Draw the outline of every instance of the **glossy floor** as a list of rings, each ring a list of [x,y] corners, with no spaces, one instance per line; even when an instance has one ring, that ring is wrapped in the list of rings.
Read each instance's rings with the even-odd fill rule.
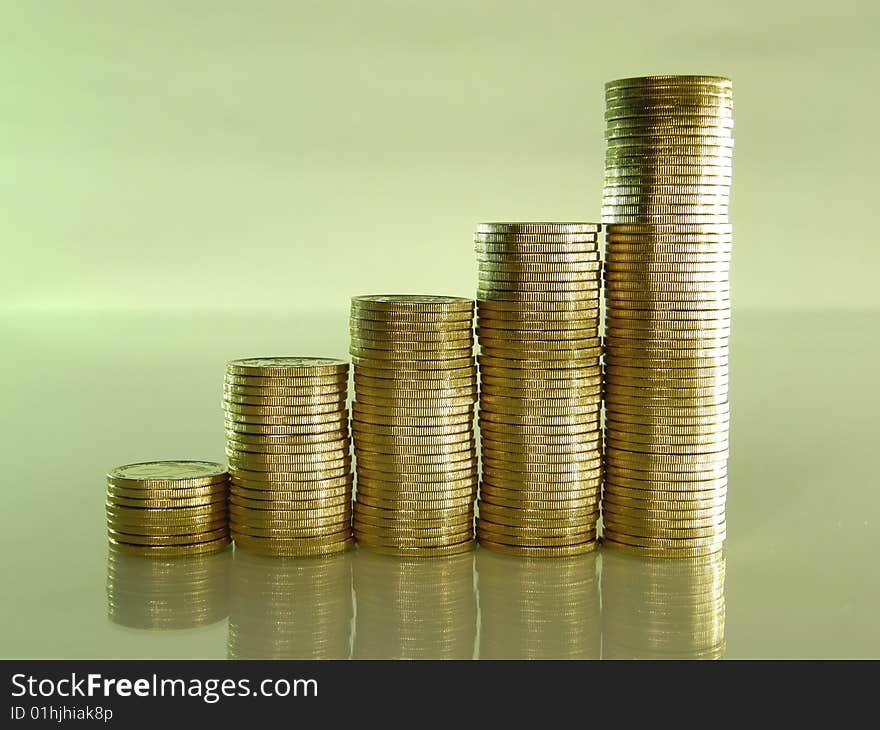
[[[233,314],[7,314],[2,320],[4,503],[1,512],[4,559],[0,572],[5,599],[0,606],[0,657],[597,657],[660,656],[729,657],[880,657],[880,574],[875,567],[880,540],[879,392],[875,386],[880,340],[880,315],[867,312],[737,312],[732,347],[733,432],[727,544],[724,558],[697,563],[644,561],[605,551],[575,559],[536,562],[506,558],[483,551],[454,559],[413,563],[359,552],[325,561],[275,561],[229,552],[209,558],[155,563],[108,553],[103,523],[104,472],[115,464],[156,458],[223,458],[220,394],[224,361],[235,357],[272,354],[346,355],[346,312],[276,316]]]

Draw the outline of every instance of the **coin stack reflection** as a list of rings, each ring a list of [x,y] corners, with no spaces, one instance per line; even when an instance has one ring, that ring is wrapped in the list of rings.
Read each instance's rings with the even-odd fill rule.
[[[606,172],[602,218],[607,224],[605,266],[605,432],[606,478],[603,505],[604,542],[621,550],[654,556],[695,556],[720,551],[725,537],[729,411],[728,394],[728,348],[730,331],[729,268],[731,245],[728,205],[732,172],[733,128],[732,88],[728,78],[695,76],[662,76],[616,80],[606,84]]]
[[[400,558],[360,551],[354,559],[354,579],[357,609],[354,648],[354,659],[451,659],[468,660],[473,658],[476,638],[477,604],[474,587],[473,553],[461,554],[433,560]]]
[[[307,560],[271,558],[237,551],[232,562],[232,570],[228,638],[228,655],[230,659],[312,659],[329,660],[350,658],[352,627],[354,613],[351,574],[352,552]]]
[[[602,557],[603,659],[721,659],[725,652],[725,559],[722,553],[677,560],[638,557],[605,550]]]
[[[295,357],[272,357],[231,361],[227,366],[223,400],[228,464],[231,480],[230,509],[230,529],[237,547],[259,554],[298,557],[335,554],[353,546],[350,522],[352,483],[347,397],[349,366],[344,361],[327,358]]]
[[[130,464],[115,468],[107,476],[106,516],[109,542],[120,551],[145,556],[170,556],[207,554],[225,549],[229,543],[227,518],[228,475],[225,467],[219,463],[199,461],[158,461]]]
[[[474,237],[479,270],[477,334],[480,346],[480,405],[479,418],[482,453],[482,473],[477,534],[482,546],[499,552],[536,556],[558,556],[584,553],[595,547],[602,469],[600,412],[601,384],[599,321],[600,265],[597,240],[599,225],[587,223],[480,223]]]
[[[186,629],[213,624],[227,617],[229,612],[228,597],[228,569],[231,553],[227,551],[205,555],[159,557],[149,560],[144,560],[111,546],[108,552],[107,567],[107,594],[108,616],[113,623],[130,628],[163,630]]]
[[[473,419],[476,396],[476,367],[473,355],[473,300],[452,297],[402,295],[354,296],[351,306],[351,353],[354,366],[355,394],[352,415],[357,477],[354,529],[359,545],[377,552],[424,557],[464,552],[473,548],[473,518],[477,479],[477,463]]]
[[[476,554],[476,562],[480,611],[480,659],[599,659],[601,652],[601,630],[600,599],[596,552],[548,561],[497,554],[481,549]]]

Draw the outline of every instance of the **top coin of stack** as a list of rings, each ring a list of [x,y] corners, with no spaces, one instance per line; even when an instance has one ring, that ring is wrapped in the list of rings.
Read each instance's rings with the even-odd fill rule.
[[[114,468],[107,476],[107,495],[106,510],[109,541],[120,551],[142,555],[157,556],[205,554],[224,549],[229,543],[227,512],[228,475],[224,466],[215,462],[193,461],[158,461],[131,464]]]
[[[600,418],[601,384],[599,321],[600,264],[597,223],[487,223],[479,225],[474,236],[479,272],[477,332],[480,346],[480,428],[483,466],[477,533],[482,545],[498,552],[537,556],[574,555],[594,549],[602,467]]]
[[[606,481],[603,502],[604,542],[621,550],[649,555],[686,557],[720,551],[725,535],[729,411],[728,396],[728,347],[730,330],[729,271],[731,244],[728,205],[732,172],[733,112],[731,81],[718,77],[691,76],[679,77],[660,76],[613,81],[606,85],[606,126],[607,150],[603,216],[607,223],[605,273],[606,326],[605,337]]]
[[[258,554],[291,556],[317,556],[340,552],[354,544],[350,524],[352,480],[347,402],[348,364],[337,359],[306,357],[271,357],[231,361],[227,366],[223,404],[226,426],[227,453],[231,478],[230,529],[237,546]]]
[[[377,552],[424,556],[459,553],[473,548],[473,513],[477,479],[477,460],[473,428],[473,413],[476,400],[476,367],[473,355],[473,300],[454,297],[406,295],[354,296],[351,308],[351,353],[354,366],[355,396],[352,417],[357,469],[357,489],[353,526],[358,543]]]

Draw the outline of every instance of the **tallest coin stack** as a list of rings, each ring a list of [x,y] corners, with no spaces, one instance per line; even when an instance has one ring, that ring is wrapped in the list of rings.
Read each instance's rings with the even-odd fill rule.
[[[728,203],[732,175],[733,127],[732,85],[729,79],[710,76],[658,76],[616,80],[606,84],[606,166],[602,221],[607,225],[605,268],[606,326],[605,336],[606,480],[603,498],[604,544],[630,552],[660,556],[708,555],[721,549],[725,534],[729,414],[728,391],[728,346],[730,329],[729,270],[731,243]]]

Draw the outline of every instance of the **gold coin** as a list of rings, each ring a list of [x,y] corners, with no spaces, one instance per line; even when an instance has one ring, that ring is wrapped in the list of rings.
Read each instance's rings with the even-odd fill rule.
[[[199,487],[223,482],[228,478],[224,465],[215,462],[176,460],[133,463],[114,468],[107,475],[107,483],[113,486],[132,489],[143,488],[161,488],[165,489]]]
[[[597,428],[597,432],[580,439],[571,439],[559,443],[537,444],[526,441],[517,441],[491,438],[492,434],[484,434],[481,440],[482,452],[486,455],[501,458],[507,453],[542,454],[548,457],[563,458],[569,457],[576,458],[591,454],[601,455],[603,448],[603,442],[601,431]]]
[[[291,539],[321,539],[332,535],[337,537],[340,532],[351,529],[348,517],[326,526],[257,526],[230,522],[230,529],[236,537],[242,535],[252,537]]]
[[[376,408],[394,413],[404,413],[412,415],[439,413],[446,414],[460,412],[464,409],[473,408],[477,401],[476,391],[463,397],[439,397],[419,399],[393,396],[394,397],[377,396],[359,389],[356,395],[358,404],[368,407]]]
[[[242,443],[236,439],[226,438],[227,453],[232,452],[237,454],[250,455],[277,456],[299,456],[312,455],[326,457],[339,453],[350,453],[351,438],[346,437],[331,441],[320,441],[312,443],[296,444],[258,444]]]
[[[377,454],[373,455],[361,454],[358,458],[358,465],[362,472],[370,471],[398,475],[407,475],[416,474],[427,477],[431,475],[441,479],[446,475],[477,469],[476,451],[470,453],[466,453],[456,458],[443,458],[438,460],[422,461],[406,458],[403,454],[399,459],[393,456]]]
[[[108,536],[112,541],[125,543],[131,545],[157,546],[168,545],[187,545],[195,543],[202,543],[214,541],[229,536],[225,523],[221,528],[200,533],[155,535],[146,535],[123,532],[108,528]]]
[[[481,299],[477,301],[478,316],[485,317],[519,318],[543,320],[566,320],[596,316],[599,304],[595,296],[584,299],[558,300],[506,301],[498,299]]]
[[[326,375],[333,376],[348,373],[348,362],[331,358],[299,357],[267,357],[236,360],[227,363],[226,370],[227,374],[248,376],[277,377],[283,375],[288,377]]]
[[[589,251],[559,252],[550,251],[544,252],[518,252],[515,246],[505,252],[486,250],[486,244],[478,243],[475,247],[475,252],[478,265],[490,268],[497,266],[513,266],[540,267],[535,270],[544,270],[547,265],[552,267],[573,265],[579,267],[585,264],[593,266],[600,261],[598,248]]]
[[[224,396],[230,400],[242,398],[253,399],[273,398],[288,399],[305,402],[311,399],[317,399],[321,402],[335,399],[344,400],[346,396],[348,383],[347,379],[326,385],[292,386],[256,386],[240,385],[233,383],[224,383]]]
[[[656,557],[660,558],[679,557],[698,557],[712,555],[723,551],[723,544],[694,547],[684,547],[674,548],[661,546],[657,547],[651,547],[632,545],[602,536],[602,546],[621,552],[643,557]]]
[[[595,519],[599,519],[599,498],[585,498],[578,500],[553,500],[555,501],[527,498],[529,499],[510,499],[492,494],[479,501],[480,509],[485,505],[490,504],[515,510],[526,509],[544,509],[548,510],[565,509],[577,509],[581,511],[587,511],[595,515]]]
[[[454,555],[472,551],[477,543],[471,539],[455,545],[439,547],[416,547],[388,546],[370,541],[363,542],[359,541],[362,547],[371,552],[388,555],[423,558],[428,558]]]
[[[472,427],[473,412],[447,416],[429,415],[405,417],[396,415],[358,414],[354,417],[354,421],[366,428],[383,426],[400,428],[407,427],[413,429],[412,434],[418,434],[428,428],[436,428],[438,433],[445,433]]]
[[[710,513],[723,512],[726,502],[726,495],[712,493],[708,496],[700,498],[696,497],[689,500],[669,500],[651,499],[650,492],[645,492],[646,496],[639,498],[620,496],[607,489],[603,497],[603,505],[607,506],[609,511],[630,509],[655,510],[670,512],[693,512],[699,514],[705,512]]]
[[[458,434],[468,434],[473,433],[473,419],[469,418],[460,422],[437,425],[402,425],[398,424],[386,425],[367,423],[361,423],[353,420],[352,429],[358,439],[361,433],[367,432],[376,437],[410,437],[429,438],[433,436],[452,436]]]
[[[347,412],[335,409],[328,412],[310,414],[293,412],[274,415],[255,414],[234,412],[228,410],[224,411],[224,422],[229,426],[236,427],[239,423],[246,426],[253,425],[278,426],[322,426],[333,424],[338,428],[347,421]]]
[[[352,309],[359,309],[373,311],[435,312],[454,311],[466,312],[472,309],[473,301],[469,299],[460,297],[433,295],[389,294],[355,296],[351,298]]]
[[[712,488],[710,482],[718,484],[720,480],[726,479],[726,467],[722,466],[712,469],[702,469],[692,474],[678,472],[664,471],[660,469],[634,469],[628,466],[621,466],[610,463],[606,463],[606,480],[609,485],[616,483],[638,487],[646,482],[651,483],[652,488],[673,489],[669,486],[658,486],[664,483],[682,483],[683,487],[691,484],[691,488],[706,489]],[[705,484],[706,486],[693,487],[697,484]]]
[[[116,525],[138,525],[143,527],[172,528],[179,525],[187,526],[194,524],[205,523],[225,519],[227,509],[225,500],[200,507],[157,509],[147,509],[132,507],[119,507],[109,503],[105,504],[106,519]]]
[[[407,448],[401,449],[392,449],[387,447],[383,450],[372,448],[358,447],[355,452],[359,463],[366,465],[370,462],[381,465],[387,465],[394,469],[397,465],[414,464],[424,465],[435,464],[448,464],[474,460],[477,453],[475,439],[468,443],[464,444],[464,448],[454,451],[430,452],[414,452]]]
[[[423,317],[412,319],[405,317],[401,319],[393,316],[381,318],[364,318],[354,313],[349,317],[349,334],[360,337],[379,340],[396,339],[415,341],[425,341],[455,339],[466,337],[472,326],[472,311],[465,314],[456,314],[451,318],[440,317],[427,320]]]
[[[251,500],[244,496],[230,502],[230,514],[233,507],[272,514],[275,509],[290,512],[299,510],[301,514],[309,515],[312,510],[320,510],[334,508],[339,508],[351,503],[351,490],[347,491],[338,496],[332,497],[322,495],[315,499],[308,500],[302,499],[297,493],[280,492],[276,501],[270,501],[262,498]],[[247,505],[260,505],[256,507]]]
[[[475,234],[536,234],[549,235],[564,234],[568,235],[588,233],[598,233],[601,229],[601,224],[580,222],[493,222],[478,224],[475,230]]]
[[[319,538],[277,538],[255,537],[237,534],[233,536],[235,541],[236,547],[256,554],[291,557],[316,557],[334,554],[350,549],[355,544],[350,530],[343,530],[336,535]]]
[[[479,538],[480,547],[493,552],[522,557],[532,558],[537,557],[566,557],[588,553],[595,550],[597,543],[595,538],[585,543],[560,547],[528,547],[508,544],[489,539],[484,536]]]
[[[229,537],[223,537],[217,540],[200,543],[192,543],[184,545],[151,545],[131,544],[111,538],[107,539],[112,547],[121,552],[143,556],[158,557],[215,553],[224,550],[229,544]]]
[[[214,530],[225,529],[227,524],[227,517],[225,513],[218,516],[211,516],[207,518],[195,519],[185,522],[160,524],[142,523],[131,521],[120,521],[108,517],[107,525],[111,532],[117,532],[121,534],[152,536],[153,537],[200,534]]]
[[[424,372],[430,373],[430,377],[434,377],[437,372],[447,372],[465,368],[473,368],[475,362],[473,356],[442,359],[418,359],[414,358],[395,360],[375,356],[376,351],[366,354],[352,354],[352,361],[356,366],[367,368],[371,371],[382,370],[403,374],[404,378],[412,378],[414,373]]]
[[[450,509],[458,509],[463,513],[474,509],[474,500],[471,496],[465,497],[428,499],[378,496],[359,492],[356,496],[356,504],[363,504],[377,508],[394,509],[402,511],[417,511],[426,516],[439,516],[448,514]],[[411,497],[408,492],[404,497]]]
[[[228,483],[224,482],[202,487],[194,487],[179,489],[131,489],[107,485],[106,491],[108,499],[123,498],[134,501],[142,500],[151,501],[160,500],[197,499],[208,500],[221,497],[226,494]]]
[[[601,271],[602,266],[598,259],[593,261],[579,262],[546,262],[512,261],[508,260],[500,261],[494,261],[478,260],[478,271],[481,276],[485,276],[489,281],[495,278],[519,280],[523,277],[527,280],[542,280],[556,281],[577,280],[585,278],[584,274]],[[534,279],[530,277],[539,277]]]
[[[358,354],[372,355],[374,350],[381,352],[376,357],[387,357],[396,352],[406,353],[412,356],[425,356],[429,355],[446,358],[454,356],[462,357],[458,350],[467,350],[473,344],[473,331],[471,324],[460,332],[433,334],[423,333],[376,333],[354,330],[350,334],[350,350]]]
[[[670,548],[683,547],[706,547],[722,543],[727,534],[723,531],[706,537],[682,538],[657,538],[646,536],[635,536],[605,528],[604,533],[605,537],[633,545],[649,547],[666,547]]]
[[[444,525],[448,526],[457,525],[464,528],[471,527],[473,520],[473,510],[457,508],[453,510],[435,510],[431,513],[425,513],[419,510],[401,510],[375,507],[362,503],[355,503],[354,512],[358,520],[373,523],[378,526],[398,526],[402,525],[417,526]]]
[[[535,473],[531,471],[521,471],[514,468],[506,469],[483,465],[483,483],[498,484],[525,489],[535,489],[543,487],[547,489],[564,488],[559,485],[571,485],[601,478],[602,472],[601,467],[570,472],[545,472]]]
[[[543,526],[548,528],[583,527],[588,522],[598,517],[598,508],[593,509],[594,505],[590,505],[586,508],[564,509],[543,509],[524,507],[509,508],[485,502],[480,502],[480,518],[499,525],[520,526]],[[595,527],[590,524],[590,530]]]
[[[623,523],[606,524],[603,525],[606,536],[622,542],[646,545],[652,540],[680,540],[683,547],[686,541],[696,540],[723,541],[726,536],[726,528],[723,523],[719,526],[706,528],[681,528],[681,535],[665,534],[669,531],[663,528],[636,526]],[[697,531],[692,534],[691,531]]]
[[[216,503],[225,503],[226,495],[225,491],[194,498],[181,498],[161,499],[139,498],[135,499],[107,494],[107,505],[113,507],[130,507],[146,509],[164,509],[182,507],[198,507],[212,505]]]
[[[476,441],[473,431],[468,431],[441,436],[386,436],[373,434],[368,431],[357,431],[356,436],[356,448],[375,451],[382,453],[391,453],[406,452],[414,454],[450,454],[465,450],[473,446]]]
[[[625,533],[631,530],[676,530],[680,529],[687,530],[695,529],[716,530],[724,528],[724,515],[705,518],[691,519],[656,519],[632,517],[625,513],[620,515],[612,514],[603,516],[604,523],[621,532]],[[648,532],[652,535],[660,537],[665,535]]]
[[[607,430],[606,435],[606,449],[624,449],[632,451],[648,451],[654,453],[702,453],[722,451],[726,452],[729,446],[729,440],[726,434],[704,438],[702,443],[686,443],[697,437],[687,437],[684,443],[677,439],[672,440],[656,436],[655,434],[630,434],[623,432]]]
[[[477,327],[477,334],[479,343],[503,347],[505,341],[527,340],[532,341],[557,342],[561,341],[572,342],[583,340],[594,340],[599,337],[599,327],[598,318],[589,324],[576,327],[557,328],[544,324],[539,327],[528,329],[516,329],[513,323],[497,323],[501,326],[489,325]]]
[[[462,386],[442,388],[379,387],[365,383],[356,385],[356,393],[358,398],[371,397],[387,401],[404,400],[412,400],[416,401],[473,398],[477,392],[477,385],[475,381]]]
[[[268,489],[276,488],[281,489],[288,489],[293,485],[297,486],[311,483],[315,484],[326,483],[351,474],[351,467],[350,462],[344,462],[342,466],[336,468],[318,469],[290,474],[283,472],[261,471],[251,469],[233,468],[234,482],[246,487]]]
[[[318,418],[320,422],[334,419],[338,420],[347,416],[345,405],[340,403],[320,404],[309,406],[295,406],[257,405],[235,404],[227,402],[222,405],[226,419],[242,419],[246,420],[271,418],[280,419],[288,419],[293,422],[304,419],[309,422],[314,418]]]
[[[531,437],[536,436],[544,438],[569,437],[586,434],[595,434],[599,428],[598,423],[593,418],[588,418],[581,422],[548,425],[536,424],[494,422],[481,420],[480,425],[481,433],[489,432],[497,435],[498,439],[505,439],[509,436],[514,437]]]
[[[477,538],[482,543],[486,537],[491,542],[497,541],[504,543],[514,544],[521,547],[545,548],[555,548],[581,544],[587,541],[596,540],[596,530],[582,532],[566,537],[531,536],[493,530],[478,521],[476,532]]]
[[[365,469],[361,469],[358,475],[358,490],[364,493],[368,490],[396,493],[411,492],[421,492],[429,499],[435,497],[435,492],[442,492],[446,496],[457,494],[463,495],[476,489],[477,481],[477,476],[474,469],[468,471],[464,476],[455,478],[445,478],[441,480],[430,480],[416,481],[400,475],[396,472],[381,472],[379,477],[368,475]]]

